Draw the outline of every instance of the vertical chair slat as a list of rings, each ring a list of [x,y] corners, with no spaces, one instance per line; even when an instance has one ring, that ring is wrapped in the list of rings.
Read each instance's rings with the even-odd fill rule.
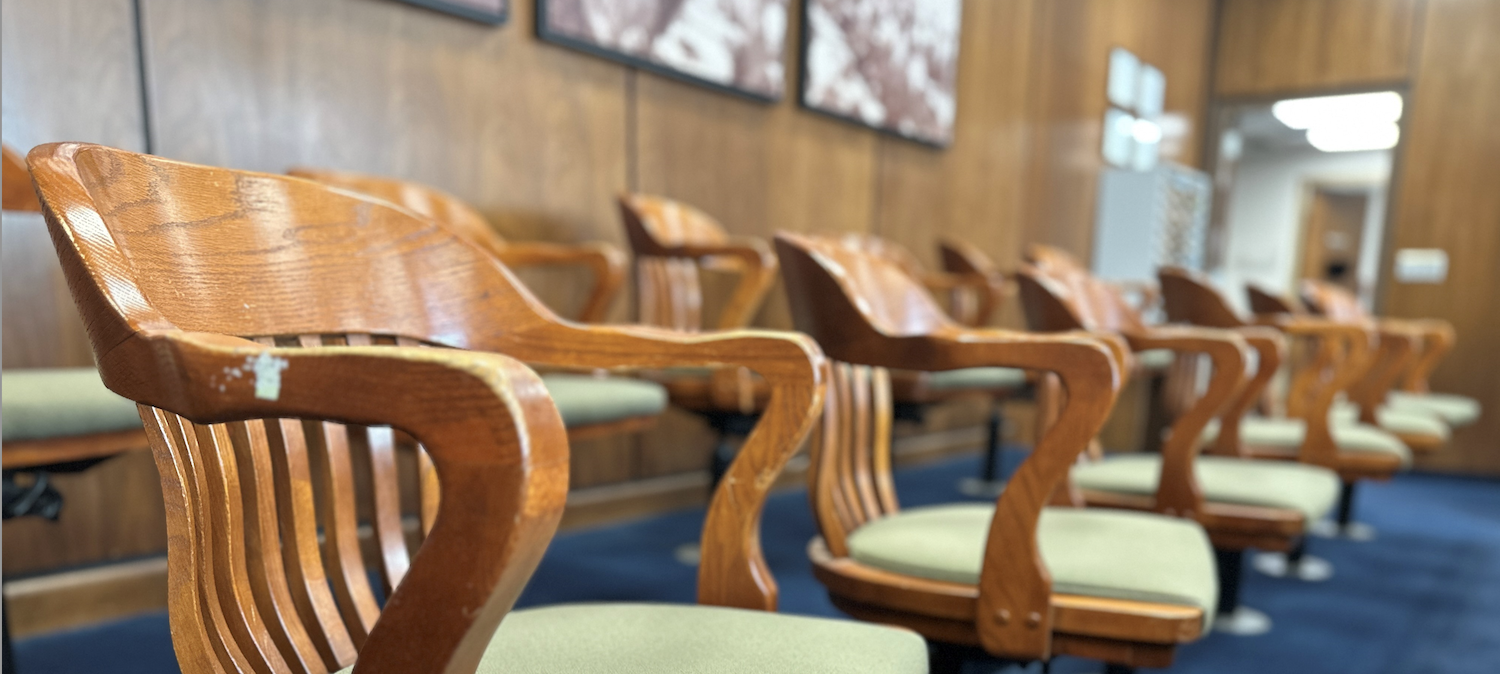
[[[370,495],[374,535],[380,558],[380,568],[385,585],[384,590],[388,597],[400,583],[409,566],[410,560],[403,533],[399,485],[395,454],[395,439],[393,430],[388,427],[369,427],[361,434],[369,459],[371,483]],[[368,346],[372,344],[371,336],[363,334],[350,334],[347,338],[349,346]]]
[[[854,484],[857,490],[857,497],[866,521],[877,519],[882,513],[874,482],[871,452],[863,450],[869,447],[873,434],[873,416],[871,408],[870,371],[869,366],[857,366],[852,369],[851,381],[854,433],[851,439],[851,464],[854,471]]]
[[[214,581],[227,627],[256,671],[279,674],[291,671],[259,613],[250,581],[245,549],[247,536],[238,468],[228,428],[225,424],[204,425],[183,423],[184,437],[191,452],[199,458],[205,480],[203,493],[216,531],[210,542],[214,552]]]
[[[159,409],[138,405],[166,494],[183,496],[181,500],[169,499],[166,505],[170,552],[184,562],[173,566],[169,574],[169,596],[174,648],[182,666],[203,671],[218,671],[227,662],[240,672],[255,671],[228,631],[213,582],[212,526],[201,495],[203,491],[200,462],[183,439],[182,423],[179,417]]]
[[[281,548],[292,600],[327,669],[336,670],[352,664],[357,654],[357,647],[344,621],[329,585],[320,550],[313,483],[305,433],[301,420],[284,419],[266,422],[265,427],[276,497],[277,518],[283,529]],[[268,345],[275,343],[270,337],[255,340]]]
[[[290,593],[289,581],[283,563],[273,473],[265,421],[236,422],[227,426],[241,476],[241,491],[245,510],[246,552],[250,583],[255,601],[271,637],[288,661],[291,671],[306,674],[325,674],[330,670],[305,627]]]
[[[431,530],[436,518],[440,499],[440,489],[435,467],[428,453],[419,443],[416,448],[418,461],[421,531],[424,536]],[[398,336],[395,341],[398,346],[411,347],[424,346],[420,341],[407,337]]]
[[[874,479],[881,515],[895,514],[899,509],[893,477],[892,452],[892,434],[893,410],[889,371],[885,368],[872,368],[871,382],[872,392],[873,435],[871,441]]]
[[[838,416],[839,422],[839,439],[838,484],[841,499],[845,504],[851,518],[850,525],[851,530],[868,521],[866,513],[860,500],[855,482],[855,460],[853,446],[855,435],[853,388],[854,367],[842,363],[835,378],[839,394]]]

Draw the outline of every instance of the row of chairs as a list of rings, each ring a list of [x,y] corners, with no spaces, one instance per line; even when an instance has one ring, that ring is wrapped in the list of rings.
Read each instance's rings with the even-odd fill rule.
[[[1170,665],[1176,646],[1199,638],[1218,614],[1232,616],[1239,560],[1246,547],[1300,553],[1308,526],[1331,510],[1343,483],[1392,475],[1402,457],[1341,444],[1337,402],[1347,388],[1354,402],[1382,402],[1350,386],[1373,371],[1368,323],[1288,315],[1208,327],[1188,286],[1211,289],[1191,273],[1164,269],[1161,280],[1168,317],[1201,326],[1147,327],[1112,290],[1055,250],[1035,249],[1017,277],[1033,333],[965,325],[943,310],[929,291],[963,289],[969,318],[992,311],[1005,285],[988,261],[970,251],[942,277],[922,273],[873,241],[778,234],[774,246],[731,243],[698,212],[650,197],[621,200],[644,287],[660,294],[647,312],[672,329],[572,324],[537,302],[504,265],[507,244],[457,206],[408,189],[385,191],[303,171],[315,180],[198,166],[91,145],[55,144],[33,149],[28,161],[55,245],[108,387],[140,405],[168,504],[174,646],[185,671],[601,671],[918,671],[956,669],[969,647],[1019,662],[1077,654],[1121,667]],[[707,378],[726,408],[759,418],[714,493],[702,534],[697,606],[583,605],[508,612],[560,519],[568,480],[565,420],[532,367],[663,371]],[[902,378],[965,372],[968,390],[1002,390],[1033,379],[1049,424],[996,503],[901,510],[891,475],[891,431]],[[819,536],[808,547],[816,575],[840,610],[874,625],[773,615],[778,591],[759,547],[759,513],[779,471],[813,431],[810,490]],[[1205,354],[1213,365],[1206,391],[1175,421],[1159,453],[1080,463],[1142,352]],[[729,315],[747,321],[780,267],[799,334],[748,330],[695,332],[699,305],[664,289],[688,285],[704,263],[741,273]],[[1316,355],[1291,386],[1300,435],[1276,461],[1257,460],[1276,446],[1248,433],[1254,408],[1282,359],[1284,335],[1314,340]],[[375,588],[359,549],[357,512],[369,512],[378,549]],[[404,483],[418,494],[420,554],[413,554],[401,518]],[[1002,388],[979,374],[1010,377]]]

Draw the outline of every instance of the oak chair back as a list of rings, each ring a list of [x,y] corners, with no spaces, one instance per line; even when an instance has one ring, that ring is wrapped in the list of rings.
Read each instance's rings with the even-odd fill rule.
[[[628,240],[636,257],[639,319],[642,323],[682,331],[697,331],[704,328],[702,270],[711,269],[735,272],[740,276],[739,283],[718,316],[716,329],[735,329],[747,326],[762,303],[775,277],[778,262],[766,244],[759,240],[730,237],[720,223],[711,216],[687,204],[659,196],[635,193],[620,195],[618,199]]]
[[[977,246],[965,241],[945,240],[939,243],[939,252],[942,268],[946,273],[973,280],[955,287],[951,298],[949,311],[959,323],[973,327],[986,326],[1004,300],[1008,287],[1004,274],[988,255]]]
[[[1307,312],[1296,299],[1276,293],[1250,282],[1246,287],[1246,295],[1252,312],[1256,314],[1303,314]]]
[[[1065,486],[1068,468],[1101,426],[1122,384],[1118,364],[1124,349],[1116,340],[1099,340],[1074,334],[1050,335],[961,327],[941,310],[922,285],[889,259],[847,246],[841,240],[780,233],[776,238],[796,327],[817,339],[836,363],[825,415],[813,448],[809,493],[820,532],[832,555],[847,556],[847,535],[863,524],[895,512],[899,505],[890,477],[890,392],[886,367],[934,371],[981,366],[1017,367],[1057,373],[1069,395],[1058,420],[1014,475],[999,500],[989,534],[980,586],[977,630],[982,644],[993,653],[1046,653],[1051,626],[1050,578],[1036,548],[1037,519],[1054,491]],[[1033,623],[986,619],[1001,612],[1034,617]]]
[[[355,663],[357,672],[470,672],[539,561],[564,508],[568,470],[566,432],[538,377],[516,360],[587,367],[661,367],[731,362],[754,368],[771,382],[773,401],[716,495],[705,523],[699,594],[704,603],[773,609],[777,592],[759,549],[758,520],[769,485],[809,429],[821,401],[821,356],[804,337],[741,333],[688,340],[640,329],[577,326],[559,321],[487,253],[423,217],[389,204],[301,179],[192,165],[93,145],[57,144],[38,147],[29,158],[52,236],[108,387],[139,404],[157,462],[168,511],[170,611],[174,645],[184,672],[330,672]],[[422,545],[414,556],[403,538],[398,444],[416,442]],[[380,587],[372,586],[359,545],[357,512],[371,512]]]
[[[594,286],[579,312],[578,320],[589,323],[601,321],[624,280],[624,257],[615,247],[600,243],[563,246],[554,244],[517,244],[505,240],[478,211],[462,200],[441,190],[414,182],[353,172],[301,167],[288,169],[288,174],[382,199],[424,216],[433,218],[503,262],[514,267],[542,264],[576,263],[590,267],[594,277]]]

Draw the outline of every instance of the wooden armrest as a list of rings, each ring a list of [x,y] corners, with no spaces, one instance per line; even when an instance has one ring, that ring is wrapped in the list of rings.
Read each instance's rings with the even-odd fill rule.
[[[1243,418],[1256,403],[1279,370],[1285,358],[1287,347],[1285,337],[1275,329],[1259,326],[1248,326],[1231,329],[1240,335],[1257,354],[1257,362],[1254,376],[1244,385],[1238,398],[1226,408],[1221,417],[1220,431],[1215,441],[1215,449],[1217,453],[1244,456],[1245,452],[1239,430]]]
[[[1360,421],[1378,426],[1377,408],[1383,404],[1388,393],[1397,383],[1402,374],[1408,371],[1417,360],[1423,341],[1423,333],[1420,328],[1403,321],[1380,319],[1375,322],[1377,346],[1370,365],[1364,375],[1350,390],[1349,399],[1360,406]]]
[[[509,243],[495,252],[501,261],[513,268],[532,266],[577,265],[587,266],[593,273],[594,285],[589,297],[579,315],[578,320],[587,323],[596,323],[602,320],[606,311],[622,285],[625,277],[627,259],[623,252],[611,244],[600,242],[589,242],[577,244],[564,244],[529,242],[525,243]]]
[[[718,329],[727,330],[742,328],[748,325],[773,283],[778,269],[778,260],[766,242],[758,239],[734,237],[721,244],[684,244],[673,246],[654,246],[648,254],[653,256],[685,258],[697,260],[731,259],[733,263],[715,268],[740,273],[740,281],[720,315]]]
[[[589,326],[549,323],[507,337],[498,350],[531,363],[607,369],[656,369],[674,367],[744,367],[761,375],[770,387],[769,402],[713,497],[704,527],[699,575],[699,603],[774,611],[777,603],[777,587],[760,548],[759,517],[769,490],[785,465],[806,438],[821,412],[829,365],[813,339],[797,333],[756,330],[689,333],[639,326]]]
[[[953,333],[908,338],[925,342],[925,349],[903,349],[907,353],[929,353],[931,358],[905,365],[916,369],[937,370],[984,366],[1011,367],[1055,373],[1067,395],[1056,420],[1012,477],[997,502],[986,545],[979,586],[977,629],[984,647],[994,653],[1046,655],[1052,626],[1051,583],[1037,545],[1038,518],[1055,490],[1065,483],[1071,466],[1101,428],[1123,383],[1117,350],[1125,348],[1119,339],[1103,340],[1086,333],[1025,333],[994,329],[957,331]]]
[[[1456,341],[1456,332],[1451,323],[1440,319],[1405,319],[1402,321],[1421,333],[1420,352],[1414,364],[1405,372],[1400,385],[1402,390],[1415,393],[1425,393],[1429,391],[1429,378],[1432,372],[1453,347]]]
[[[560,417],[536,374],[519,362],[500,355],[434,348],[360,347],[275,348],[225,336],[175,331],[146,331],[130,337],[100,358],[105,384],[123,396],[204,425],[263,418],[307,418],[368,425],[388,425],[411,434],[425,446],[435,464],[443,492],[436,523],[363,646],[356,667],[357,672],[473,671],[496,629],[536,567],[560,519],[566,497],[568,473],[567,437]],[[194,468],[190,458],[170,452],[159,423],[148,423],[164,481],[183,481]],[[202,598],[190,570],[173,568],[173,616],[200,614]],[[168,510],[189,513],[183,518],[168,518],[179,530],[169,531],[169,539],[191,540],[200,525],[181,488],[165,489]],[[207,635],[181,634],[181,642],[202,646],[202,654],[178,644],[184,669],[197,672],[215,669]],[[176,633],[202,621],[173,622]],[[192,554],[176,558],[175,564],[196,564]],[[141,409],[165,422],[164,412]]]
[[[1368,369],[1372,357],[1371,348],[1377,332],[1371,322],[1353,322],[1343,323],[1317,318],[1286,315],[1268,318],[1268,323],[1290,336],[1316,338],[1319,344],[1318,356],[1312,365],[1294,375],[1292,401],[1306,405],[1299,413],[1306,423],[1306,437],[1299,453],[1299,461],[1336,469],[1339,462],[1337,446],[1333,440],[1329,424],[1329,412],[1338,394],[1353,385]]]
[[[1230,330],[1184,327],[1163,327],[1125,336],[1135,350],[1164,349],[1185,353],[1202,353],[1208,355],[1212,364],[1212,371],[1207,390],[1171,427],[1168,437],[1162,446],[1161,472],[1155,506],[1157,510],[1166,514],[1194,517],[1203,511],[1203,496],[1193,469],[1201,434],[1209,422],[1223,411],[1235,394],[1243,389],[1248,375],[1250,345],[1242,336]]]

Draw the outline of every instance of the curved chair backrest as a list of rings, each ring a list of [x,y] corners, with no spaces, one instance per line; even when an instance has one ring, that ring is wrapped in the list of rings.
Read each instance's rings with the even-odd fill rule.
[[[0,177],[3,181],[3,199],[0,199],[0,205],[4,210],[37,212],[41,210],[28,170],[23,159],[7,145],[0,145],[0,155],[3,155],[3,173]]]
[[[1006,292],[1006,280],[1004,274],[988,255],[975,245],[964,241],[944,240],[938,246],[943,271],[956,276],[983,279],[983,284],[972,284],[955,288],[949,312],[962,324],[975,327],[988,325],[995,311],[1000,307]],[[982,291],[975,291],[975,285],[983,287]]]
[[[484,217],[463,201],[441,190],[413,182],[353,172],[301,167],[288,169],[288,175],[307,179],[328,185],[379,198],[421,215],[437,220],[492,254],[499,255],[506,248],[506,241],[494,229]]]
[[[1158,270],[1163,299],[1163,305],[1169,321],[1221,328],[1233,328],[1247,325],[1217,288],[1205,277],[1197,272],[1177,267],[1163,267]]]
[[[1337,321],[1364,321],[1370,317],[1354,294],[1342,286],[1312,279],[1304,279],[1300,284],[1299,290],[1303,302],[1315,313]]]
[[[639,311],[639,320],[644,324],[684,331],[703,330],[703,293],[699,269],[705,262],[705,258],[672,254],[673,250],[688,246],[719,246],[730,241],[727,232],[716,220],[704,212],[684,203],[658,196],[642,194],[622,194],[619,199],[626,234],[637,260]],[[742,309],[740,317],[721,316],[720,329],[745,327],[763,297],[754,299],[754,306]]]
[[[531,573],[561,517],[568,476],[566,434],[535,373],[500,353],[533,362],[591,368],[700,366],[728,362],[753,367],[771,383],[771,402],[713,499],[705,526],[698,597],[708,603],[774,609],[776,589],[759,549],[758,524],[768,487],[809,430],[821,400],[820,355],[805,337],[742,332],[690,339],[624,327],[587,327],[559,322],[490,255],[427,219],[391,204],[297,178],[198,166],[91,145],[55,144],[34,149],[29,159],[56,247],[109,388],[141,404],[167,500],[173,641],[185,671],[330,672],[359,660],[360,671],[469,673]],[[420,470],[424,543],[414,557],[403,542],[393,447],[404,435],[422,443],[432,460]],[[359,551],[355,499],[369,497],[388,601],[381,612]],[[371,484],[359,490],[352,484],[358,463],[370,466]]]
[[[1249,305],[1254,314],[1303,314],[1307,312],[1296,299],[1276,293],[1253,283],[1247,283],[1245,288]]]
[[[890,394],[885,367],[930,371],[982,366],[1018,367],[1056,373],[1069,395],[1058,419],[1013,477],[999,501],[990,531],[980,583],[979,615],[1024,611],[1037,619],[1024,628],[1016,622],[978,620],[980,641],[999,652],[1044,652],[1048,618],[1049,576],[1035,548],[1038,517],[1055,490],[1066,484],[1067,471],[1102,424],[1121,385],[1122,344],[1066,335],[1049,335],[960,327],[939,308],[923,286],[890,260],[846,245],[840,239],[778,234],[776,239],[795,325],[821,343],[836,363],[824,420],[814,447],[809,490],[820,532],[833,555],[847,556],[847,535],[865,523],[894,511],[897,505],[890,479]]]
[[[1117,288],[1096,278],[1070,255],[1053,247],[1034,245],[1028,248],[1027,261],[1018,274],[1028,324],[1035,330],[1050,331],[1080,329],[1133,334],[1145,330],[1145,324],[1137,310],[1128,303]]]

